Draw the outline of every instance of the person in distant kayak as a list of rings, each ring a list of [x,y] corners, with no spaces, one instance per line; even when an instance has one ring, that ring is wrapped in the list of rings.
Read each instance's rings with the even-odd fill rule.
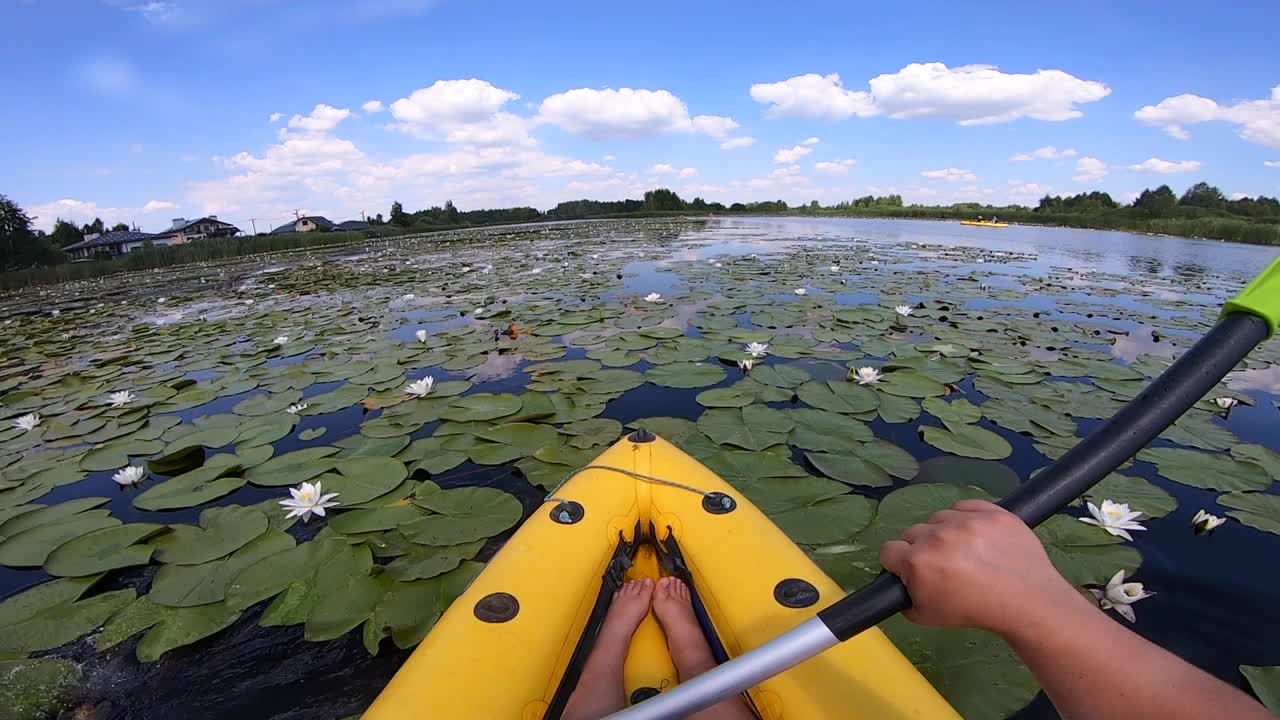
[[[562,716],[562,720],[597,720],[627,707],[623,682],[623,666],[634,633],[651,609],[664,629],[672,660],[682,683],[715,667],[717,663],[694,614],[690,590],[680,578],[664,577],[655,582],[650,578],[628,582],[615,592],[596,641]],[[739,697],[733,697],[689,716],[689,720],[751,720],[756,717]]]
[[[881,564],[904,581],[913,602],[905,617],[921,625],[985,629],[1002,637],[1033,673],[1064,720],[1131,720],[1136,717],[1170,720],[1198,720],[1211,717],[1239,720],[1275,720],[1276,716],[1240,690],[1199,669],[1108,618],[1055,570],[1037,536],[1016,516],[993,503],[967,499],[931,516],[926,523],[907,528],[900,539],[886,542],[880,550]]]

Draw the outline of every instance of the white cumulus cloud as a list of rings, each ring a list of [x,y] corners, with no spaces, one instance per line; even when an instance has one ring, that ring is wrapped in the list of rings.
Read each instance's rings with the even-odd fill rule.
[[[384,111],[385,107],[382,101],[378,100],[370,100],[365,102],[361,105],[361,109],[368,114],[375,114]]]
[[[1097,158],[1087,156],[1079,159],[1076,164],[1076,174],[1071,178],[1075,181],[1080,182],[1089,182],[1099,180],[1108,174],[1108,167],[1107,163]]]
[[[754,145],[756,141],[754,137],[748,136],[743,136],[727,139],[719,145],[722,150],[728,150],[746,147]]]
[[[921,174],[925,178],[943,180],[949,182],[977,182],[977,176],[970,170],[951,167],[949,168],[922,171]]]
[[[277,112],[272,112],[268,118],[269,122],[273,124],[280,121],[284,117],[283,113]]]
[[[288,123],[289,128],[298,129],[309,132],[323,133],[334,129],[344,120],[350,116],[351,110],[344,108],[338,108],[321,103],[316,105],[308,116],[296,114],[291,117]]]
[[[1045,159],[1057,159],[1077,156],[1078,152],[1074,149],[1069,148],[1060,150],[1054,146],[1050,145],[1041,147],[1028,153],[1021,153],[1013,155],[1009,159],[1014,162],[1021,162]]]
[[[659,163],[654,165],[650,168],[650,172],[657,174],[668,174],[675,173],[676,171],[675,167],[668,163]]]
[[[179,206],[175,203],[166,201],[150,200],[140,209],[144,213],[149,213],[164,210],[174,209]]]
[[[842,159],[844,160],[826,161],[819,161],[814,164],[814,169],[816,173],[827,175],[847,175],[850,168],[856,164],[856,160],[850,159]]]
[[[1280,84],[1271,89],[1269,99],[1245,100],[1228,105],[1195,94],[1184,94],[1166,98],[1155,105],[1144,106],[1134,113],[1135,118],[1145,124],[1161,128],[1172,137],[1185,140],[1191,136],[1185,126],[1213,121],[1227,122],[1238,126],[1237,132],[1241,139],[1274,148],[1280,148]]]
[[[692,178],[698,176],[698,172],[696,168],[691,167],[681,168],[677,175],[683,179]]]
[[[80,225],[91,222],[96,218],[101,218],[108,225],[120,222],[129,223],[138,216],[178,208],[177,204],[168,201],[152,200],[139,207],[120,207],[100,206],[96,202],[67,198],[32,206],[27,209],[29,215],[33,217],[35,227],[50,232],[59,218]]]
[[[793,164],[799,159],[812,153],[813,149],[810,145],[801,143],[790,148],[779,149],[774,156],[774,162],[780,164]]]
[[[971,65],[952,68],[938,62],[909,64],[895,73],[882,74],[868,81],[868,91],[844,88],[838,74],[805,74],[774,83],[759,83],[752,86],[750,95],[758,102],[770,105],[768,115],[810,117],[838,120],[856,116],[886,115],[896,119],[932,117],[951,119],[962,125],[994,124],[1008,122],[1025,117],[1047,121],[1063,121],[1083,116],[1077,105],[1098,101],[1110,94],[1110,88],[1100,82],[1081,79],[1061,70],[1038,70],[1033,73],[1006,73],[993,66]]]
[[[1161,174],[1171,174],[1194,171],[1199,169],[1202,163],[1192,160],[1178,161],[1170,161],[1153,157],[1140,163],[1129,165],[1127,169],[1137,172],[1151,172]]]
[[[1265,167],[1272,168],[1280,168],[1280,161],[1264,161],[1263,163]]]
[[[739,124],[731,118],[712,115],[690,116],[686,105],[680,98],[666,90],[623,88],[577,88],[546,97],[539,106],[537,121],[555,125],[569,132],[598,139],[642,137],[671,132],[698,133],[721,139]]]
[[[488,119],[508,102],[519,98],[518,94],[495,86],[484,80],[472,78],[456,80],[438,80],[429,87],[417,89],[407,96],[390,103],[391,116],[404,123],[436,127],[449,126]]]

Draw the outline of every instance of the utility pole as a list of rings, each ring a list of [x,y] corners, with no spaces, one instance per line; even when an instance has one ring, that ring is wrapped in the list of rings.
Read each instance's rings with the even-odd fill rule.
[[[250,217],[250,221],[253,228],[253,231],[255,236],[257,235],[256,226],[256,220]]]
[[[300,213],[299,211],[295,209],[294,211],[295,217],[295,221],[300,220]]]

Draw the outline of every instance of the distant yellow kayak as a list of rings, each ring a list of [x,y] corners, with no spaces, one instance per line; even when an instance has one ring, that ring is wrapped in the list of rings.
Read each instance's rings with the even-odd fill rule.
[[[959,224],[970,226],[1000,228],[1004,228],[1008,227],[1008,223],[1000,222],[993,222],[969,220],[961,220]]]
[[[700,622],[711,646],[730,657],[744,654],[809,619],[844,592],[741,492],[677,447],[653,435],[638,432],[617,442],[558,490],[555,497],[530,517],[447,611],[363,716],[367,720],[446,718],[453,720],[539,720],[559,718],[597,633],[614,589],[627,579],[677,574],[694,589]],[[800,719],[961,720],[956,712],[877,627],[872,628],[808,661],[760,683],[747,693],[760,718],[767,720]],[[633,703],[671,688],[679,682],[658,623],[651,615],[640,623],[624,666],[625,694]],[[424,593],[423,602],[441,602]]]

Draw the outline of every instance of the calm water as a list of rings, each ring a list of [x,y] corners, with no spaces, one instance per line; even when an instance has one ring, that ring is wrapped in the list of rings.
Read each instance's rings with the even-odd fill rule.
[[[1159,298],[1220,303],[1222,287],[1238,286],[1280,254],[1280,249],[1121,233],[1022,227],[994,230],[931,222],[874,220],[750,218],[717,220],[680,238],[666,260],[631,263],[619,293],[677,291],[682,277],[666,270],[667,263],[730,254],[770,254],[812,244],[857,242],[902,247],[908,243],[948,247],[976,247],[1013,254],[1009,262],[979,264],[932,246],[919,252],[918,267],[966,273],[977,270],[1005,276],[1014,284],[1018,275],[1105,273],[1117,289],[1129,283],[1155,290]],[[229,630],[197,644],[171,652],[159,662],[140,666],[132,659],[133,640],[106,659],[78,644],[58,653],[85,661],[88,700],[98,718],[185,717],[287,718],[291,720],[339,718],[361,712],[409,654],[384,647],[380,657],[369,658],[355,633],[331,643],[306,643],[300,627],[261,629],[254,624],[261,609],[254,609]],[[1188,529],[1191,516],[1201,507],[1213,508],[1213,494],[1156,478],[1150,465],[1142,464],[1133,473],[1148,477],[1179,499],[1178,510],[1151,523],[1141,545],[1145,559],[1138,577],[1161,595],[1139,606],[1136,631],[1235,684],[1237,664],[1280,665],[1280,623],[1275,622],[1275,608],[1280,606],[1280,576],[1272,570],[1277,538],[1232,522],[1208,538],[1195,538]],[[1261,401],[1233,412],[1228,426],[1243,439],[1280,449],[1280,369],[1249,373],[1239,382]],[[697,392],[645,385],[610,403],[605,415],[626,422],[654,414],[696,418],[703,410],[693,399]],[[531,511],[543,493],[506,468],[466,464],[442,476],[441,485],[484,484],[512,491]],[[877,419],[872,430],[924,460],[944,453],[918,439],[913,424],[888,425]],[[326,440],[357,433],[362,414],[354,408],[341,413],[305,418],[297,429],[326,425]],[[1108,307],[1112,324],[1130,309],[1147,315],[1161,310],[1115,297],[1091,295],[1085,287],[1070,299]],[[1007,462],[1023,477],[1046,463],[1027,438],[1005,431],[1016,451]],[[43,503],[91,494],[117,495],[105,474],[52,492]],[[514,365],[491,369],[478,391],[519,391],[526,376]],[[1146,352],[1169,352],[1169,342],[1158,346],[1136,331],[1113,347],[1116,356],[1129,361]],[[0,596],[43,580],[41,572],[0,569]],[[250,503],[279,495],[279,489],[247,486],[224,502]],[[113,515],[127,522],[139,516],[122,495],[109,505]],[[225,412],[242,397],[225,398],[184,415]],[[1022,714],[1029,717],[1052,716],[1052,709],[1041,697]],[[126,581],[144,589],[155,567],[134,572]],[[164,520],[193,522],[199,509],[165,513]],[[277,455],[300,445],[295,436],[277,443]],[[465,377],[468,373],[433,372],[439,380]],[[584,350],[573,347],[566,359],[584,356]],[[333,389],[316,384],[307,395]],[[1085,421],[1083,431],[1093,430],[1097,421]]]

